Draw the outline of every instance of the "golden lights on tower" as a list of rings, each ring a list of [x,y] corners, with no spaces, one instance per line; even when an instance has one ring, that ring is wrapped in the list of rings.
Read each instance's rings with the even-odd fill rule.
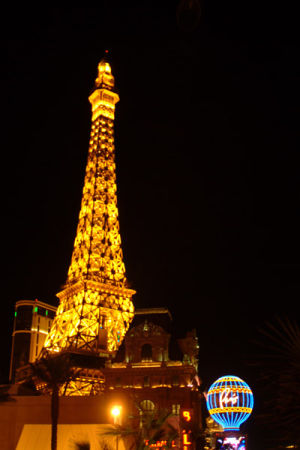
[[[63,289],[58,295],[60,302],[57,313],[44,345],[44,354],[65,351],[88,353],[101,356],[113,354],[120,346],[134,314],[134,307],[131,299],[135,291],[128,288],[122,251],[118,217],[114,146],[114,119],[115,105],[119,100],[118,94],[114,92],[114,80],[109,63],[104,59],[98,64],[98,75],[95,82],[95,88],[89,99],[92,106],[92,121],[89,148],[80,213],[74,247],[66,283]]]

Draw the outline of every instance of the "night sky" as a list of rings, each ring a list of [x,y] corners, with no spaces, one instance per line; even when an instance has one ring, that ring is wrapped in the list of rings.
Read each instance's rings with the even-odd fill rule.
[[[104,2],[97,8],[7,9],[2,16],[1,37],[1,213],[1,277],[1,379],[7,379],[14,305],[20,299],[37,299],[57,305],[56,294],[66,279],[76,231],[88,148],[91,115],[88,97],[94,85],[98,63],[108,48],[121,102],[116,107],[115,133],[119,214],[125,264],[130,285],[136,290],[135,308],[165,306],[173,314],[174,334],[179,338],[192,328],[197,328],[200,347],[199,374],[207,387],[219,376],[234,373],[255,385],[256,373],[246,364],[257,352],[253,342],[266,321],[276,316],[297,318],[300,289],[299,134],[299,49],[297,14],[283,3],[277,10],[275,4],[213,0],[203,0],[199,11],[196,0],[191,0],[192,11],[185,11],[187,1],[165,1],[147,2]]]

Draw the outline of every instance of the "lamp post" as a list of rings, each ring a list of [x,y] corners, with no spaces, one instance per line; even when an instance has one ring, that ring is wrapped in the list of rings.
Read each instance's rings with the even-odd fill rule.
[[[121,413],[122,407],[118,405],[112,406],[111,413],[113,417],[114,425],[121,425]],[[118,435],[116,435],[116,450],[118,450]]]
[[[121,423],[121,413],[122,407],[118,405],[112,406],[111,413],[113,417],[114,425],[120,425]]]

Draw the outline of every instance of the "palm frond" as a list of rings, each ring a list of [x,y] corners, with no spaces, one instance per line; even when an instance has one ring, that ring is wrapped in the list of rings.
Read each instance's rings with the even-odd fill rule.
[[[35,362],[30,364],[31,368],[31,374],[33,379],[38,383],[44,383],[51,391],[54,387],[61,386],[65,383],[71,378],[72,374],[72,370],[69,355],[65,353],[46,357],[40,359]]]
[[[169,418],[173,416],[173,414],[165,410],[156,410],[146,413],[143,418],[142,427],[139,426],[133,427],[127,425],[123,426],[119,425],[109,426],[101,429],[100,436],[110,436],[124,438],[132,438],[134,442],[128,445],[135,450],[143,450],[148,449],[150,445],[162,440],[166,441],[166,447],[169,448],[172,446],[172,442],[178,437],[178,430],[171,424],[167,422]],[[148,445],[144,442],[148,440]]]
[[[262,402],[261,412],[257,415],[257,419],[261,422],[263,428],[268,430],[273,439],[279,442],[289,442],[300,443],[300,438],[297,433],[300,428],[300,329],[297,321],[278,317],[275,320],[267,322],[259,334],[265,339],[258,341],[257,345],[263,350],[262,354],[258,352],[256,360],[254,364],[260,372],[259,378]]]

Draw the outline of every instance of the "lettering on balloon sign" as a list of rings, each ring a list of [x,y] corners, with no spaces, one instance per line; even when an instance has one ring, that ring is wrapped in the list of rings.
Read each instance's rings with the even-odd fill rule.
[[[232,406],[238,403],[238,394],[234,394],[231,390],[230,388],[225,388],[219,395],[219,402],[220,408],[223,408],[226,407],[230,402]]]

